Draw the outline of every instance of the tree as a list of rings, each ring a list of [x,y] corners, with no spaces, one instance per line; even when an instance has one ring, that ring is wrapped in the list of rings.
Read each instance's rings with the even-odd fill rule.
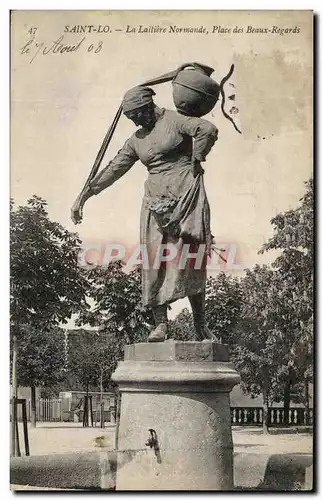
[[[308,382],[312,380],[313,364],[313,184],[311,180],[306,184],[307,190],[298,208],[275,216],[271,221],[274,227],[274,236],[262,247],[261,252],[273,249],[281,251],[271,267],[265,266],[256,266],[252,271],[248,270],[241,282],[243,297],[240,320],[237,326],[237,335],[238,343],[233,352],[233,358],[240,371],[243,389],[252,394],[263,393],[264,399],[265,421],[269,401],[278,400],[282,397],[281,387],[284,386],[283,394],[286,424],[288,420],[291,387],[303,380],[307,403],[306,407],[308,415]]]
[[[111,388],[110,377],[122,355],[124,345],[121,338],[117,335],[113,335],[113,332],[109,333],[105,330],[92,330],[80,328],[68,331],[67,352],[67,361],[66,366],[67,372],[72,372],[75,379],[84,391],[97,390],[101,385],[105,388]]]
[[[264,431],[267,432],[268,405],[273,401],[273,395],[278,382],[278,375],[284,360],[285,339],[283,332],[278,329],[277,319],[279,313],[274,306],[274,298],[277,293],[276,273],[268,266],[255,265],[254,269],[246,271],[246,275],[241,281],[241,289],[243,297],[240,319],[236,329],[236,343],[232,350],[232,359],[241,377],[241,384],[243,391],[255,396],[262,393],[264,402]]]
[[[118,361],[122,359],[124,343],[123,337],[118,335],[116,331],[78,329],[69,331],[67,345],[67,375],[72,373],[74,378],[80,385],[85,392],[87,397],[90,390],[97,390],[99,387],[100,393],[101,425],[103,427],[103,416],[102,412],[103,392],[104,389],[108,390],[115,387],[110,378],[117,365]]]
[[[88,280],[91,286],[89,294],[94,303],[92,310],[84,310],[80,315],[77,321],[78,326],[88,324],[93,327],[100,327],[101,331],[113,332],[120,338],[123,344],[133,343],[142,341],[146,339],[149,333],[150,327],[153,323],[152,311],[143,307],[141,301],[141,277],[139,269],[126,273],[122,261],[113,261],[107,266],[95,266],[88,270]]]
[[[20,206],[15,210],[11,207],[10,247],[11,293],[10,311],[12,323],[16,325],[39,325],[43,327],[57,325],[68,320],[73,313],[77,313],[84,308],[88,308],[86,297],[87,286],[86,273],[78,265],[78,259],[81,241],[76,233],[71,233],[58,223],[50,220],[46,208],[46,201],[36,196],[27,201],[27,206]]]
[[[206,286],[206,319],[209,327],[221,340],[225,344],[233,344],[235,341],[234,336],[234,332],[240,316],[242,297],[242,293],[239,279],[221,271],[216,277],[209,277]]]
[[[145,341],[149,333],[153,321],[152,312],[142,307],[141,302],[141,274],[138,268],[129,273],[124,272],[124,265],[122,261],[113,261],[107,266],[91,266],[86,269],[89,286],[89,296],[93,302],[93,308],[82,311],[76,322],[77,326],[89,325],[97,330],[95,332],[78,330],[69,335],[69,345],[73,345],[73,351],[69,348],[69,373],[73,373],[87,392],[91,384],[96,387],[100,386],[101,400],[103,387],[115,387],[110,380],[111,375],[122,358],[125,344]]]
[[[296,383],[303,383],[305,394],[307,416],[309,408],[308,385],[313,379],[313,286],[314,216],[313,212],[314,200],[313,180],[311,179],[305,183],[306,189],[305,195],[300,200],[300,206],[295,209],[276,215],[271,221],[274,228],[274,234],[262,248],[261,253],[272,250],[280,250],[280,254],[273,263],[281,283],[278,296],[280,311],[280,329],[285,332],[285,336],[288,340],[288,350],[286,357],[285,369],[281,379],[285,386],[284,402],[285,410],[285,419],[288,419],[291,386]]]
[[[10,298],[11,334],[13,355],[12,372],[13,399],[17,394],[16,360],[19,355],[19,348],[23,341],[24,329],[28,327],[44,337],[56,326],[67,321],[72,314],[88,308],[86,297],[88,286],[85,271],[78,266],[78,257],[81,242],[76,233],[71,233],[58,223],[50,220],[46,209],[47,205],[46,201],[34,195],[25,206],[14,207],[14,202],[10,203],[10,267],[11,271],[10,282],[11,293]]]
[[[62,380],[64,376],[65,352],[65,335],[63,329],[57,328],[44,333],[40,329],[22,325],[19,340],[19,362],[17,368],[17,380],[19,385],[31,387],[31,391],[32,395],[31,400],[32,404],[31,421],[32,426],[36,426],[36,410],[35,406],[36,402],[36,387],[48,387]]]
[[[82,389],[88,392],[96,387],[97,383],[97,376],[94,364],[96,351],[95,346],[97,334],[97,330],[87,330],[82,328],[80,329],[69,330],[67,337],[67,348],[66,371],[73,374],[74,378],[78,383]]]
[[[221,339],[222,343],[229,344],[234,343],[234,333],[236,325],[239,320],[242,296],[238,279],[221,271],[216,277],[208,277],[206,284],[206,290],[205,313],[207,323],[209,328]],[[181,341],[190,341],[195,340],[195,332],[192,314],[186,307],[176,317],[176,318],[169,322],[169,336]]]
[[[185,307],[174,319],[169,321],[169,330],[168,335],[170,338],[174,338],[179,341],[195,341],[195,332],[192,313]]]

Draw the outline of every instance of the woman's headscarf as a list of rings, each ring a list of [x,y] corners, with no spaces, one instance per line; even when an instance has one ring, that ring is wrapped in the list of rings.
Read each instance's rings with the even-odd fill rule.
[[[127,91],[123,98],[122,107],[123,113],[128,112],[141,107],[152,102],[153,102],[152,96],[156,94],[150,87],[137,86]]]

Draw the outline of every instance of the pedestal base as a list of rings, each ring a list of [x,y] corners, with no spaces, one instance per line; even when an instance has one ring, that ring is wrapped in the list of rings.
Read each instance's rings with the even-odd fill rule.
[[[120,362],[113,378],[118,384],[122,394],[120,422],[118,433],[118,448],[125,452],[119,454],[116,485],[117,490],[229,490],[233,488],[233,452],[229,394],[233,386],[241,381],[228,359],[227,347],[210,342],[174,342],[154,344],[137,344],[125,347],[125,361]],[[151,448],[145,444],[152,436],[156,438]]]

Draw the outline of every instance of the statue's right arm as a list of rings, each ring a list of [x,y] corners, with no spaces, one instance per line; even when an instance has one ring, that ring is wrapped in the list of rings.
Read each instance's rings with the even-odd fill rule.
[[[71,210],[71,215],[72,221],[76,224],[82,221],[83,213],[83,208],[85,203],[91,196],[96,195],[112,184],[124,175],[136,162],[139,159],[135,150],[132,144],[132,137],[125,142],[124,146],[120,149],[115,157],[110,161],[108,165],[99,172],[89,184],[86,190],[81,193],[76,200]]]
[[[118,152],[114,159],[110,161],[108,165],[99,172],[90,183],[89,187],[91,194],[98,194],[107,187],[111,185],[125,174],[136,162],[139,159],[135,150],[132,144],[132,137],[126,141],[124,145]]]

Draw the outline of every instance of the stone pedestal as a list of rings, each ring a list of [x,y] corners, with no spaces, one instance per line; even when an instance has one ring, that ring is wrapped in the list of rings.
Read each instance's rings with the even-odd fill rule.
[[[229,490],[233,488],[233,448],[231,426],[229,392],[241,380],[229,360],[227,347],[211,342],[187,342],[167,341],[163,343],[149,344],[145,343],[126,346],[124,361],[120,362],[112,378],[117,382],[122,395],[121,400],[121,410],[118,439],[118,460],[116,490]],[[152,447],[145,445],[150,440]]]

